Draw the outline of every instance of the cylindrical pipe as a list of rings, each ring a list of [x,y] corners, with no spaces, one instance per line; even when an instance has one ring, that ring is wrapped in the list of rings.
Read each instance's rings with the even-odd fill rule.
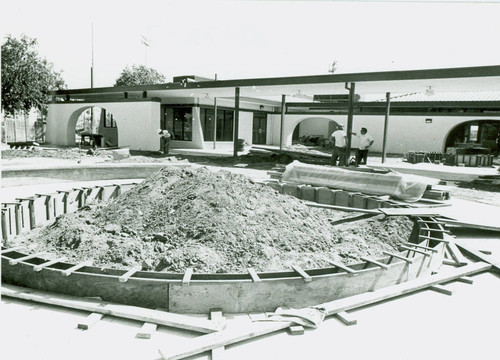
[[[387,138],[388,126],[390,111],[390,92],[386,92],[386,108],[384,124],[383,135],[383,142],[382,159],[382,163],[385,163],[386,157],[386,148]]]

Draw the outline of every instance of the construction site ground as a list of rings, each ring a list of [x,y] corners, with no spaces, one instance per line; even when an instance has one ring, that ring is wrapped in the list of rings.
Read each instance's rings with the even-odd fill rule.
[[[228,346],[214,357],[208,352],[190,357],[196,359],[222,358],[227,359],[316,359],[347,358],[351,359],[374,358],[394,359],[449,358],[461,359],[480,358],[495,358],[500,352],[495,327],[500,319],[500,276],[490,272],[472,276],[474,283],[453,282],[445,286],[453,291],[453,297],[429,290],[421,291],[348,312],[357,320],[357,325],[347,327],[335,317],[329,317],[316,329],[307,329],[303,335],[291,335],[286,331],[281,331]],[[106,316],[88,330],[77,329],[77,324],[89,313],[4,297],[2,297],[0,309],[2,346],[0,352],[3,358],[80,359],[160,359],[158,349],[167,349],[201,335],[197,333],[160,326],[149,340],[135,337],[143,323]],[[451,196],[450,205],[442,208],[450,215],[468,220],[472,217],[481,222],[499,222],[500,196],[498,185],[485,189],[468,182],[450,182],[447,188]],[[267,173],[277,161],[255,163],[235,161],[231,156],[231,148],[214,151],[173,150],[170,158],[155,157],[151,160],[129,158],[124,161],[186,162],[194,166],[207,166],[214,169],[223,168],[249,176],[258,181],[269,179]],[[84,186],[111,183],[125,183],[142,179],[107,180],[87,182],[26,177],[2,180],[0,198],[5,202],[39,193],[44,193]],[[63,158],[22,157],[2,158],[2,169],[24,169],[73,165],[83,166],[102,161],[99,157]],[[475,248],[491,252],[493,258],[500,260],[500,233],[491,231],[457,228],[452,233]],[[224,314],[230,326],[243,327],[251,320],[247,314]],[[390,157],[387,163],[412,168],[400,159]],[[379,156],[369,157],[370,164],[382,166]],[[456,171],[473,173],[479,169],[462,169]],[[444,265],[443,272],[454,267]],[[198,316],[207,318],[207,313]],[[496,168],[488,169],[495,173]]]

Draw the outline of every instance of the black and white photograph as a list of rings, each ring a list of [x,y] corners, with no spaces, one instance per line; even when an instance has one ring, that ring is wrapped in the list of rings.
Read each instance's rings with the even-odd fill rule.
[[[498,325],[500,312],[500,1],[360,0],[85,0],[19,0],[0,3],[1,84],[0,201],[1,266],[0,329],[2,359],[85,360],[251,360],[347,359],[352,360],[499,359]]]

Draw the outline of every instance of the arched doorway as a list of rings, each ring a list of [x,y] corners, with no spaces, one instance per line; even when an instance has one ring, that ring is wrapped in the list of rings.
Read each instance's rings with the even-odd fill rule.
[[[330,135],[332,133],[338,128],[339,124],[335,121],[327,118],[319,117],[313,117],[311,118],[306,118],[297,123],[293,131],[292,138],[292,144],[302,144],[312,146],[319,145],[323,145]]]
[[[72,129],[74,134],[75,145],[92,146],[95,144],[98,147],[116,147],[119,145],[118,130],[117,124],[113,114],[103,108],[95,106],[91,106],[77,111],[72,115],[72,119],[76,117],[76,121],[70,121],[69,125]]]
[[[445,152],[447,148],[456,147],[478,147],[488,149],[493,153],[496,151],[496,140],[500,130],[500,120],[470,120],[456,126],[450,131],[445,140]]]

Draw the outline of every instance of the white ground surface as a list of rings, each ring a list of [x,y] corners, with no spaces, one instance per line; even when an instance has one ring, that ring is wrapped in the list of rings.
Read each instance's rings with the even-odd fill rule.
[[[351,359],[500,359],[500,345],[497,328],[500,320],[500,276],[492,273],[483,273],[473,277],[474,285],[454,282],[446,286],[455,291],[451,297],[427,290],[350,312],[358,321],[357,325],[347,327],[334,317],[328,318],[316,330],[306,330],[305,335],[291,336],[285,330],[227,347],[221,357],[226,359]],[[122,359],[159,359],[158,349],[173,347],[199,334],[160,326],[151,340],[136,339],[136,333],[143,324],[111,317],[105,317],[90,329],[86,331],[77,329],[77,323],[89,314],[83,312],[2,297],[0,304],[0,356],[4,359]],[[37,192],[47,192],[85,185],[77,182],[1,188],[0,196],[3,202],[21,196],[30,196]],[[473,246],[482,250],[491,250],[496,258],[500,260],[500,234],[470,231],[459,234]],[[232,324],[248,321],[248,315],[226,315]],[[209,359],[210,355],[206,353],[190,359]],[[462,213],[467,210],[461,209],[457,210]],[[106,183],[119,183],[115,180]]]

